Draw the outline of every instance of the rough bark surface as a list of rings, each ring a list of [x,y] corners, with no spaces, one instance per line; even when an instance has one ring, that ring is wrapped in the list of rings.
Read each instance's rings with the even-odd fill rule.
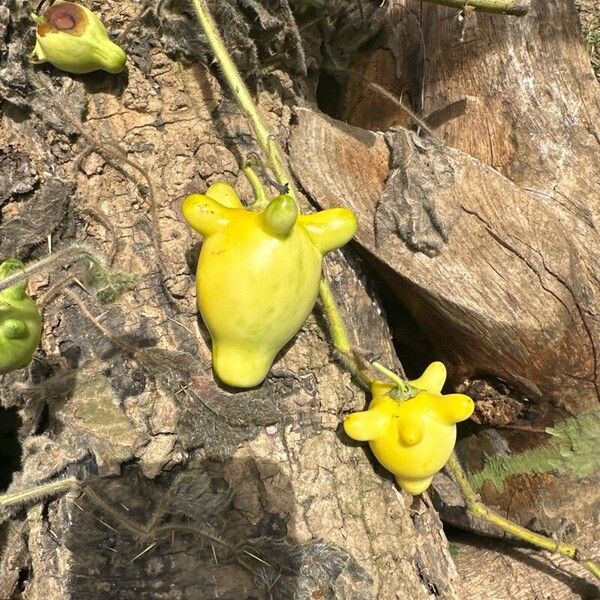
[[[282,599],[595,598],[600,590],[578,566],[499,541],[477,543],[454,532],[456,572],[434,504],[448,522],[494,536],[494,530],[466,518],[463,503],[448,478],[437,476],[432,497],[413,498],[399,491],[363,447],[346,438],[338,426],[344,412],[364,408],[366,398],[332,354],[319,309],[282,353],[267,381],[257,390],[235,393],[216,384],[211,374],[208,335],[196,313],[193,275],[200,242],[178,213],[182,197],[222,178],[236,185],[246,199],[251,192],[238,167],[255,148],[248,125],[223,90],[187,1],[158,2],[142,12],[135,0],[89,2],[130,53],[126,74],[67,76],[47,65],[33,68],[25,62],[34,42],[27,12],[38,7],[25,0],[4,0],[0,8],[0,256],[32,260],[74,241],[92,246],[118,275],[104,279],[74,263],[32,278],[30,289],[39,300],[70,273],[85,281],[86,291],[67,282],[44,306],[44,340],[31,369],[6,376],[0,384],[2,405],[19,409],[22,464],[11,490],[67,475],[90,482],[90,492],[15,510],[2,528],[0,599],[275,598]],[[359,350],[399,369],[372,267],[400,300],[390,310],[410,314],[426,341],[426,359],[443,358],[453,367],[453,381],[477,399],[475,424],[462,441],[462,453],[474,475],[490,468],[487,455],[511,456],[549,446],[545,428],[572,418],[583,433],[553,431],[562,463],[552,454],[537,458],[552,469],[512,473],[496,467],[497,483],[483,477],[480,489],[486,499],[525,524],[583,544],[590,555],[597,553],[598,475],[592,470],[598,401],[598,190],[598,94],[571,2],[536,2],[524,19],[472,14],[462,23],[456,10],[413,2],[386,2],[328,2],[324,19],[304,12],[301,40],[287,2],[213,1],[224,34],[272,129],[289,150],[295,175],[309,198],[322,207],[348,205],[359,215],[358,245],[332,257],[325,267]],[[413,118],[365,85],[365,78],[388,88],[429,122],[440,141],[408,131]],[[293,108],[304,97],[358,128],[334,121],[315,109]],[[358,70],[363,78],[349,77],[346,68]]]
[[[457,365],[458,375],[494,374],[524,392],[535,419],[512,420],[511,424],[537,430],[543,438],[543,427],[561,416],[593,409],[593,384],[587,401],[579,361],[570,362],[574,351],[570,343],[577,326],[566,314],[568,305],[576,315],[575,301],[559,281],[578,282],[587,269],[595,268],[585,248],[566,247],[567,229],[552,214],[517,186],[486,165],[455,149],[418,138],[407,130],[389,134],[390,151],[384,135],[367,133],[338,124],[306,109],[297,110],[299,125],[289,143],[295,171],[304,188],[324,206],[334,204],[341,195],[362,218],[357,240],[375,259],[384,277],[436,344],[437,351]],[[335,147],[344,149],[316,165],[304,157],[307,143],[314,148]],[[532,307],[530,300],[533,289],[547,297],[546,303]],[[521,242],[542,228],[545,237],[536,239],[537,248]],[[582,499],[593,516],[598,499],[595,493]],[[548,358],[562,342],[562,355]],[[593,300],[591,293],[580,297],[580,302]],[[544,272],[544,265],[555,264],[554,268]],[[561,483],[550,477],[547,485]],[[533,231],[531,222],[542,226]],[[393,169],[388,177],[388,161]],[[475,252],[480,260],[472,261]],[[586,317],[595,309],[591,305]]]
[[[54,250],[74,241],[87,243],[105,257],[113,270],[136,276],[113,302],[102,306],[90,284],[87,292],[68,282],[44,308],[44,339],[31,369],[4,377],[0,389],[3,405],[20,408],[23,468],[13,478],[12,490],[69,474],[90,482],[90,492],[43,503],[14,512],[4,529],[0,584],[3,598],[46,599],[346,598],[456,598],[456,573],[439,519],[427,496],[417,500],[397,490],[388,476],[374,466],[366,450],[339,434],[341,413],[365,407],[365,396],[333,358],[318,309],[280,357],[267,381],[259,389],[235,393],[217,386],[211,374],[208,334],[196,315],[193,274],[200,241],[178,214],[185,193],[202,190],[215,179],[225,179],[250,196],[238,166],[246,153],[255,150],[248,126],[204,62],[190,67],[186,59],[205,55],[202,40],[192,34],[182,3],[163,3],[159,15],[147,10],[123,40],[130,56],[127,72],[114,78],[100,73],[79,77],[62,74],[47,65],[32,69],[25,61],[33,39],[26,15],[34,3],[10,1],[3,17],[1,164],[1,255],[31,260],[45,254],[48,238]],[[353,339],[365,352],[397,367],[386,321],[359,259],[350,251],[328,260],[327,273],[346,313]],[[285,139],[292,111],[282,101],[293,97],[289,76],[277,71],[267,79],[259,103],[273,130]],[[269,43],[253,46],[256,58],[270,53],[273,39],[283,53],[289,40],[282,25],[256,3],[220,3],[219,11],[273,28]],[[102,15],[110,33],[120,34],[136,17],[140,5],[130,0],[89,3]],[[66,276],[65,266],[32,278],[30,289],[38,299]],[[86,316],[73,293],[101,325],[104,335]],[[73,264],[71,271],[83,278],[86,273]]]

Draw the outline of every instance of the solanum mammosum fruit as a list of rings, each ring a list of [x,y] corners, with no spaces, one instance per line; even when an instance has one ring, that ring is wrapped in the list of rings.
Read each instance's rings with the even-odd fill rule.
[[[183,214],[189,224],[204,237],[197,270],[197,298],[199,310],[212,336],[213,369],[223,382],[234,387],[247,388],[260,384],[266,376],[277,353],[299,331],[314,305],[317,297],[323,255],[347,243],[356,231],[357,223],[353,212],[344,208],[329,209],[314,214],[300,215],[293,199],[285,194],[276,197],[262,210],[256,211],[244,207],[234,189],[226,183],[219,182],[210,186],[205,195],[193,194],[184,199]]]
[[[367,441],[377,459],[385,468],[393,473],[399,486],[413,494],[420,494],[428,488],[434,475],[446,464],[454,448],[456,437],[456,424],[470,417],[474,409],[473,401],[468,396],[460,394],[441,395],[441,391],[446,379],[446,368],[441,362],[434,362],[428,367],[420,378],[409,383],[419,391],[416,396],[400,402],[390,396],[395,384],[375,382],[371,389],[373,397],[368,410],[349,415],[344,422],[344,429],[351,438],[360,441]]]
[[[27,281],[21,283],[0,292],[0,375],[28,366],[39,343],[41,337],[42,325],[40,315],[34,302],[26,293]],[[22,270],[23,265],[19,260],[11,259],[0,264],[0,280]]]
[[[37,23],[35,48],[29,60],[34,63],[49,62],[59,69],[70,73],[83,74],[98,70],[104,70],[110,73],[120,73],[124,68],[127,56],[124,50],[111,41],[102,22],[94,13],[82,5],[71,2],[56,2],[41,16],[31,15]]]

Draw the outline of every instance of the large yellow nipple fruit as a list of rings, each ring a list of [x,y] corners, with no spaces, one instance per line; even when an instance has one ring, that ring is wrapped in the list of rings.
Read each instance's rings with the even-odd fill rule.
[[[59,69],[70,73],[81,74],[102,70],[112,73],[120,73],[124,68],[127,56],[124,50],[111,41],[102,22],[94,13],[82,5],[71,2],[56,2],[41,16],[31,15],[37,23],[35,48],[30,57],[30,62],[36,63],[49,62]]]
[[[441,391],[446,379],[446,368],[441,362],[433,362],[419,379],[409,382],[415,388],[421,390],[412,398],[400,402],[389,396],[395,386],[376,381],[371,388],[373,397],[368,410],[349,415],[344,422],[344,429],[349,436],[358,441],[367,441],[378,461],[388,470],[393,473],[399,486],[414,495],[422,493],[430,486],[434,474],[446,464],[454,448],[456,440],[456,423],[468,419],[474,410],[474,403],[468,396],[460,394],[441,395]]]
[[[27,282],[25,281],[0,292],[0,375],[28,366],[40,341],[42,328],[40,315],[34,302],[26,293]],[[23,265],[19,260],[11,259],[0,264],[0,280],[19,272],[23,269]]]
[[[347,243],[355,233],[357,225],[355,215],[346,208],[329,209],[315,214],[299,215],[295,201],[287,195],[276,196],[263,210],[255,211],[244,207],[234,189],[227,184],[219,182],[210,186],[205,195],[193,194],[186,198],[183,205],[183,214],[188,223],[204,237],[197,268],[197,300],[200,313],[211,334],[214,371],[225,384],[241,388],[255,387],[264,380],[278,352],[299,331],[314,305],[317,297],[323,255]]]

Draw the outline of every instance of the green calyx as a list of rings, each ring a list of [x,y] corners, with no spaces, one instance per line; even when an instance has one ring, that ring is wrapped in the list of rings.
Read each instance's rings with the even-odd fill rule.
[[[40,315],[34,302],[26,293],[27,280],[24,280],[0,293],[0,375],[28,366],[39,343],[41,336],[42,325]],[[6,278],[22,270],[24,265],[19,260],[10,259],[0,264],[0,279]]]
[[[288,194],[275,197],[262,212],[262,223],[266,231],[272,235],[284,237],[288,236],[292,230],[298,218],[299,213],[296,202]]]
[[[70,73],[81,74],[102,70],[112,73],[120,73],[124,68],[127,56],[124,50],[111,41],[104,26],[98,17],[84,6],[70,2],[56,2],[41,16],[32,15],[32,19],[37,23],[35,48],[30,57],[30,62],[35,63],[49,62],[57,68]]]

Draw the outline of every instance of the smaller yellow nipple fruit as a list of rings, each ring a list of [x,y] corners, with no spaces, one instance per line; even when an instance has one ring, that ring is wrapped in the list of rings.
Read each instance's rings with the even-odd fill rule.
[[[409,383],[420,391],[412,398],[400,402],[389,395],[396,386],[376,381],[371,388],[373,397],[368,410],[349,415],[344,422],[344,429],[349,436],[358,441],[368,441],[377,460],[388,470],[393,473],[399,486],[415,496],[428,488],[435,473],[442,469],[450,457],[456,441],[456,423],[468,419],[474,410],[474,403],[468,396],[461,394],[442,395],[441,391],[446,379],[446,368],[441,362],[433,362],[419,378]]]
[[[102,22],[94,13],[82,5],[71,2],[56,2],[40,17],[33,16],[37,23],[36,44],[29,61],[35,63],[49,62],[57,68],[70,73],[81,74],[102,70],[112,73],[120,73],[124,68],[127,56],[124,50],[111,41]]]

